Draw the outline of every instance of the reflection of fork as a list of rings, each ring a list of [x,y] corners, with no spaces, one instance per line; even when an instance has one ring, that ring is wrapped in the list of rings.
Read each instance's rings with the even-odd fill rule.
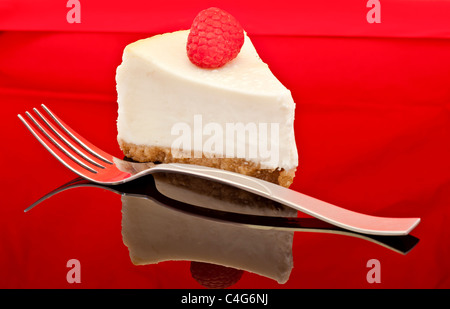
[[[127,183],[113,186],[104,185],[91,182],[82,178],[77,178],[53,190],[35,202],[24,211],[30,210],[47,199],[66,190],[83,187],[89,187],[105,189],[121,195],[149,199],[157,203],[188,215],[200,217],[207,220],[212,220],[245,226],[249,228],[281,230],[295,232],[304,232],[329,233],[359,238],[379,245],[402,254],[406,254],[413,249],[420,240],[411,235],[392,236],[370,235],[358,233],[339,228],[315,218],[304,218],[272,216],[253,214],[245,214],[213,209],[194,205],[170,198],[158,191],[153,176],[149,175],[141,180],[137,180],[131,184]]]
[[[167,164],[137,163],[125,161],[114,157],[90,143],[70,128],[59,118],[42,104],[43,109],[48,113],[53,120],[53,124],[35,108],[34,110],[42,121],[38,121],[29,112],[25,113],[41,131],[37,130],[22,116],[18,115],[22,121],[43,146],[68,168],[80,176],[98,184],[109,185],[116,185],[126,183],[148,174],[159,172],[179,173],[201,177],[210,180],[226,184],[251,192],[280,203],[341,228],[360,233],[379,235],[406,235],[420,223],[420,218],[389,218],[366,215],[345,209],[263,180],[223,170],[195,165],[173,163]]]

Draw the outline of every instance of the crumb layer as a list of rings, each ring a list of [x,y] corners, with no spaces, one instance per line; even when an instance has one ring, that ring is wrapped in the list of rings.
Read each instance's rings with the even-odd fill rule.
[[[289,187],[292,183],[294,178],[296,169],[287,170],[281,169],[262,169],[259,164],[240,158],[219,158],[202,156],[202,158],[196,158],[193,156],[181,158],[174,157],[170,148],[165,147],[138,145],[132,144],[119,139],[119,145],[125,156],[135,161],[140,162],[178,163],[192,164],[222,169],[254,177],[278,184],[285,187]]]

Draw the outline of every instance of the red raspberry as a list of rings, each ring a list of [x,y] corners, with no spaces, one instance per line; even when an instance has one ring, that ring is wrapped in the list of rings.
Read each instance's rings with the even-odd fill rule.
[[[210,289],[225,289],[238,282],[243,274],[243,270],[208,263],[191,261],[190,269],[192,277],[203,286]]]
[[[237,56],[244,42],[244,33],[243,29],[237,20],[228,13],[218,8],[213,7],[201,11],[195,18],[192,24],[188,38],[187,45],[187,54],[191,62],[200,67],[205,68],[217,68],[226,64]]]

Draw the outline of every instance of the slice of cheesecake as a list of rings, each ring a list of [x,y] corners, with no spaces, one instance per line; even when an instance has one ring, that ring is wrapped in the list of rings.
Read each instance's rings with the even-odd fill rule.
[[[186,45],[189,29],[175,32],[158,35],[129,44],[124,50],[122,62],[117,69],[116,77],[118,97],[118,118],[117,123],[119,144],[125,156],[140,162],[172,162],[196,164],[224,169],[264,179],[287,187],[292,183],[298,162],[298,157],[294,133],[295,104],[289,90],[273,75],[268,66],[261,60],[247,34],[243,45],[237,57],[222,67],[214,69],[203,69],[190,62],[186,53]]]

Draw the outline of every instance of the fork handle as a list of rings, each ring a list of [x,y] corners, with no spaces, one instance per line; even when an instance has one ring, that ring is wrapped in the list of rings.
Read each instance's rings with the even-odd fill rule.
[[[196,165],[173,163],[168,164],[160,164],[146,171],[151,173],[159,171],[164,172],[173,172],[191,175],[219,182],[239,188],[259,195],[280,203],[312,216],[336,226],[359,233],[377,235],[406,235],[417,226],[421,218],[403,218],[381,217],[364,214],[349,210],[323,201],[290,189],[256,178],[228,171]]]

